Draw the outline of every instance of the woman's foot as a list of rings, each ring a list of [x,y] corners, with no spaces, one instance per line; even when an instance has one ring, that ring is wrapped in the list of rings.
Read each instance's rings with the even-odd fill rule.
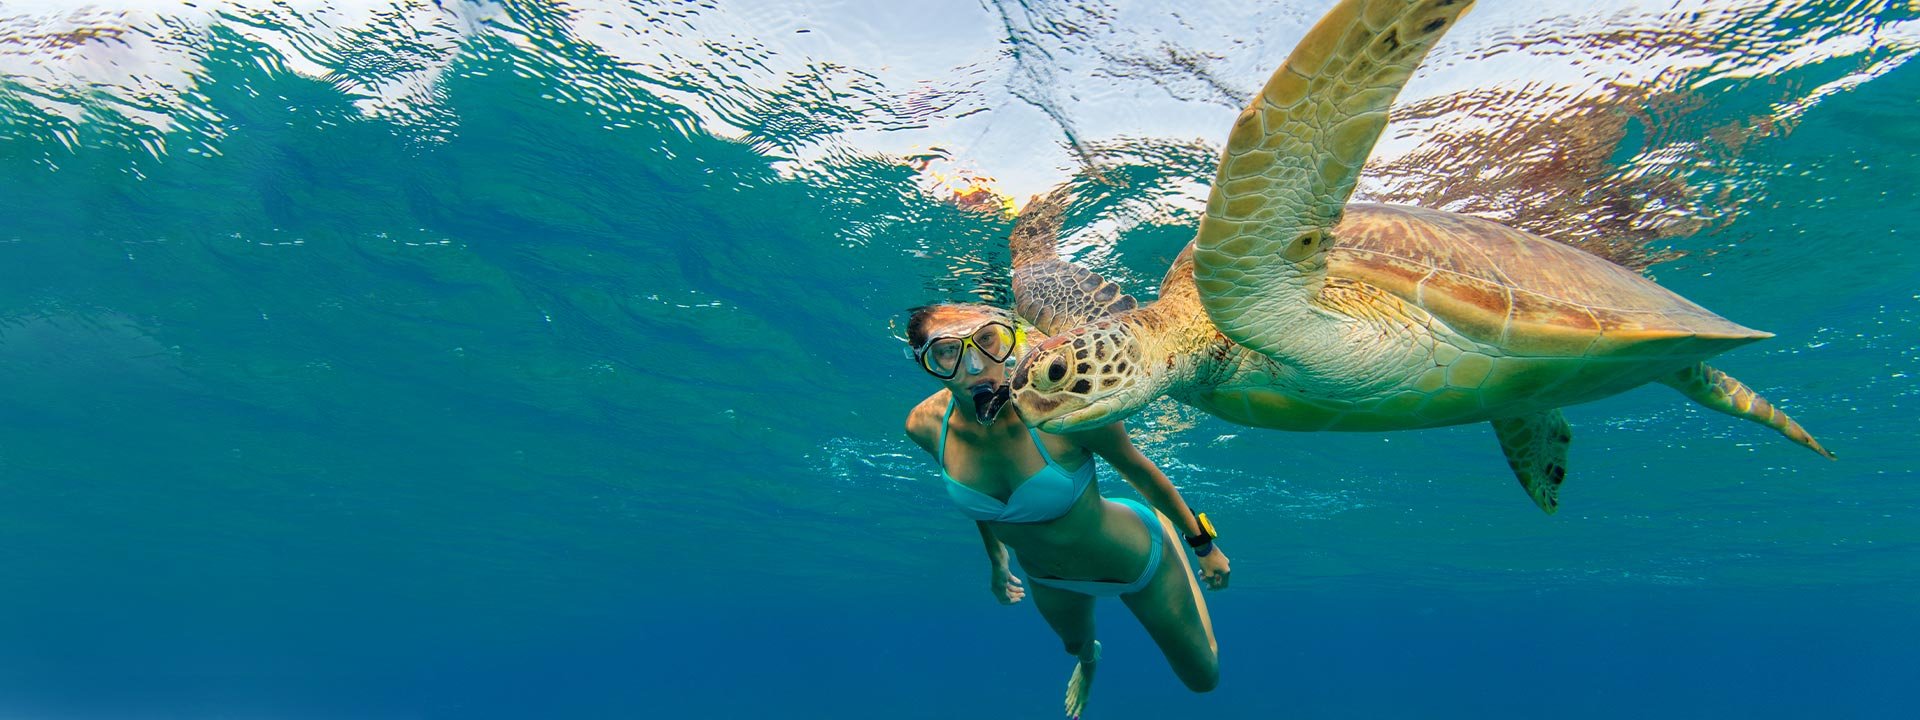
[[[1070,680],[1065,699],[1065,715],[1071,720],[1079,720],[1090,694],[1095,668],[1100,656],[1100,646],[1098,641],[1092,641],[1081,655]]]

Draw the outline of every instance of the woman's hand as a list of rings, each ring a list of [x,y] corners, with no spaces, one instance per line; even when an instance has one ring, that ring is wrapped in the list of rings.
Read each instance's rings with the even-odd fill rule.
[[[1020,579],[1012,574],[1009,567],[1004,566],[995,566],[992,572],[991,592],[996,600],[1003,605],[1011,605],[1017,603],[1024,598],[1026,592]]]
[[[1210,590],[1219,590],[1227,588],[1230,571],[1230,565],[1227,557],[1216,544],[1214,550],[1206,556],[1198,558],[1201,569],[1198,575]]]

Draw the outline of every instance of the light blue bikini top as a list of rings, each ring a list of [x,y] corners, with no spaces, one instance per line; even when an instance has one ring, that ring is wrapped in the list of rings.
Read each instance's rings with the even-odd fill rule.
[[[944,460],[949,420],[955,408],[952,398],[943,417],[938,458],[949,497],[959,506],[962,513],[975,520],[1008,523],[1037,523],[1050,521],[1065,515],[1093,481],[1095,473],[1094,462],[1091,458],[1076,471],[1069,471],[1054,461],[1034,429],[1028,426],[1028,431],[1046,466],[1014,488],[1006,503],[960,483],[947,473]]]

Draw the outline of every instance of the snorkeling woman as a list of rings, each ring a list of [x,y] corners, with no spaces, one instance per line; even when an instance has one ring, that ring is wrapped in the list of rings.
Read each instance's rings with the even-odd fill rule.
[[[1030,593],[1039,611],[1078,662],[1069,682],[1065,703],[1066,716],[1077,719],[1086,705],[1100,648],[1093,627],[1093,598],[1118,595],[1159,647],[1177,676],[1194,692],[1208,692],[1218,683],[1218,655],[1208,612],[1184,550],[1192,546],[1202,569],[1198,577],[1214,590],[1227,587],[1229,560],[1213,543],[1214,532],[1204,516],[1193,514],[1169,479],[1131,443],[1121,422],[1069,434],[1050,434],[1027,426],[1010,408],[1006,369],[1022,336],[1009,313],[986,305],[944,304],[914,309],[908,322],[909,355],[944,387],[915,406],[907,421],[907,434],[939,462],[947,494],[977,525],[991,564],[990,591],[1001,604],[1014,604]],[[1102,497],[1094,480],[1094,455],[1102,457],[1154,507]],[[1010,567],[1014,556],[1033,584],[1027,588]]]

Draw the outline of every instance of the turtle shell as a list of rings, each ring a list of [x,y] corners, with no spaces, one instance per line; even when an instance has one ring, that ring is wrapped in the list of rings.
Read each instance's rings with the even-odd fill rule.
[[[1658,359],[1673,356],[1710,355],[1772,335],[1727,320],[1629,270],[1585,251],[1473,216],[1407,206],[1355,203],[1348,205],[1328,255],[1328,275],[1367,283],[1424,309],[1462,335],[1513,356],[1556,358]]]

